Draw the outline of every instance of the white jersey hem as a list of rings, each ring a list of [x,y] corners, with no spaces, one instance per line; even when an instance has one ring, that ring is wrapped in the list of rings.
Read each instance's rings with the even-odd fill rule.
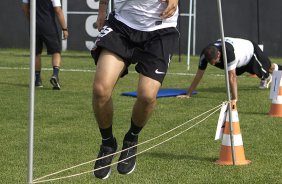
[[[174,27],[178,26],[177,25],[177,22],[169,22],[163,21],[160,25],[156,25],[152,27],[143,27],[139,25],[133,24],[122,17],[116,14],[115,17],[116,19],[130,27],[137,30],[141,31],[150,32],[148,31],[153,31],[165,28]]]

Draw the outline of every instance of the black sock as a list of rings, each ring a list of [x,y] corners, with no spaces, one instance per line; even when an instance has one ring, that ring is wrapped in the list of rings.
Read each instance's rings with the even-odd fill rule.
[[[271,74],[267,73],[266,74],[262,76],[261,80],[266,80],[270,75]]]
[[[40,75],[41,75],[41,71],[35,71],[35,77],[37,80],[41,78]]]
[[[53,66],[53,75],[58,76],[60,68],[58,67],[60,66]]]
[[[140,127],[136,126],[132,120],[131,118],[131,126],[129,130],[126,134],[124,138],[124,140],[126,140],[132,142],[137,142],[138,140],[138,135],[142,129],[144,127]]]
[[[107,146],[113,147],[115,144],[114,138],[112,132],[112,124],[110,127],[105,129],[100,128],[99,127],[102,138],[102,145]]]

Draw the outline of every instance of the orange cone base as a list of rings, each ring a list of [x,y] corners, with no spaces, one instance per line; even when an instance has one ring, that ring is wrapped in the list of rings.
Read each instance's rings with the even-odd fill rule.
[[[270,116],[275,117],[282,117],[282,104],[272,104],[271,107],[269,114]]]
[[[251,74],[247,75],[247,77],[253,78],[257,78],[256,74]]]
[[[219,165],[233,165],[233,161],[229,162],[231,161],[224,161],[218,160],[214,162]],[[249,160],[246,160],[242,161],[237,161],[236,160],[235,165],[246,165],[251,163],[251,161]]]
[[[232,155],[232,151],[231,146],[226,146],[222,145],[221,147],[220,158],[219,160],[215,161],[216,164],[223,165],[233,165]],[[246,165],[252,162],[250,160],[245,160],[244,148],[243,146],[236,146],[234,147],[235,157],[235,165]]]

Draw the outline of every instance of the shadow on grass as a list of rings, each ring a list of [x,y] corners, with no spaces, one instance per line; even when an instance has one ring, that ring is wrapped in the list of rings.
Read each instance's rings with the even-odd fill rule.
[[[29,84],[22,84],[16,83],[18,84],[14,83],[4,82],[0,82],[0,85],[4,85],[11,86],[20,87],[29,89]],[[49,87],[45,87],[35,88],[35,90],[52,90],[53,91],[52,87],[51,86]]]
[[[212,157],[203,157],[192,155],[182,154],[182,155],[170,153],[158,153],[154,152],[156,153],[146,153],[142,154],[145,155],[149,156],[163,159],[168,160],[168,159],[171,160],[193,160],[204,161],[213,162],[218,159]]]
[[[84,55],[80,54],[72,54],[74,55],[70,54],[62,54],[62,57],[65,58],[69,58],[73,59],[78,58],[91,58],[91,54],[87,55],[88,54],[82,54]],[[15,57],[19,57],[23,58],[22,57],[28,58],[31,56],[28,54],[10,54],[10,55]],[[41,56],[41,58],[51,58],[51,56],[43,53]]]
[[[202,92],[215,93],[225,93],[226,89],[226,88],[221,86],[219,87],[205,87],[207,88],[203,87],[199,88],[198,90]]]
[[[245,111],[241,111],[239,112],[238,113],[238,114],[242,114],[253,115],[262,115],[263,116],[268,115],[269,112],[260,113],[260,112],[254,111],[250,111],[246,112],[248,111],[243,112]]]
[[[0,82],[1,85],[5,85],[12,86],[20,87],[29,88],[29,84],[18,84],[6,82]]]

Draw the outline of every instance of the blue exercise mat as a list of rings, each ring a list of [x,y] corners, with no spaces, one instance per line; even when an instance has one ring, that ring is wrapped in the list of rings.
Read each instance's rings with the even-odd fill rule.
[[[157,94],[157,98],[162,97],[172,97],[180,95],[182,95],[186,94],[187,90],[176,89],[170,88],[166,88],[168,89],[160,89]],[[137,92],[135,91],[131,92],[125,92],[121,94],[124,96],[130,96],[135,97],[137,96]],[[195,91],[193,91],[192,95],[196,95],[198,93]]]

